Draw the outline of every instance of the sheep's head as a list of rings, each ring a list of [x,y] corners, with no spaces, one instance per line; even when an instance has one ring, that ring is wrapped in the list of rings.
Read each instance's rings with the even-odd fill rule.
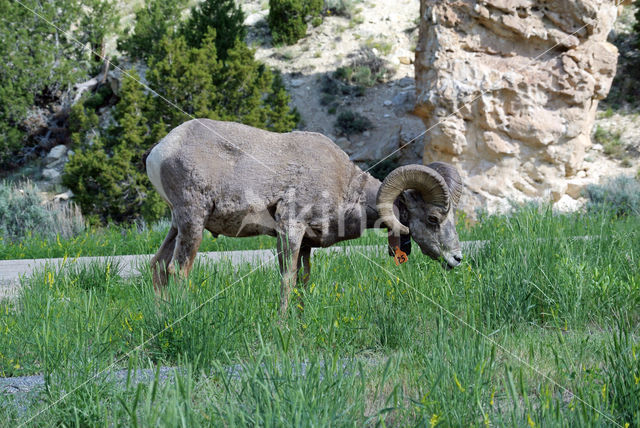
[[[444,163],[436,162],[426,166],[420,165],[410,165],[397,168],[388,175],[380,187],[377,197],[377,207],[381,219],[395,236],[410,235],[425,254],[436,260],[442,257],[450,269],[460,264],[462,257],[458,236],[455,226],[455,212],[462,190],[462,181],[455,167]],[[403,198],[403,203],[406,208],[406,219],[402,219],[408,226],[403,225],[394,212],[394,202],[401,194]]]

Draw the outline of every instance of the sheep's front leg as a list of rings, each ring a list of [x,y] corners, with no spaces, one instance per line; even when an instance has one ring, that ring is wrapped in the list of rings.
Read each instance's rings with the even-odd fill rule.
[[[310,262],[311,252],[312,248],[303,244],[300,251],[300,256],[301,262],[303,269],[302,279],[304,287],[308,284],[310,277],[310,267],[311,269]]]
[[[297,264],[298,272],[298,280],[302,280],[302,286],[306,292],[307,287],[310,277],[310,267],[311,247],[306,245],[302,245],[299,252],[298,265]],[[299,305],[301,309],[304,309],[304,296],[301,296]],[[300,271],[302,273],[300,276]]]
[[[301,225],[287,225],[282,231],[278,233],[277,240],[278,261],[282,277],[280,307],[280,314],[283,319],[286,315],[289,301],[289,296],[291,289],[295,286],[299,267],[299,256],[302,240],[304,233],[304,227]]]

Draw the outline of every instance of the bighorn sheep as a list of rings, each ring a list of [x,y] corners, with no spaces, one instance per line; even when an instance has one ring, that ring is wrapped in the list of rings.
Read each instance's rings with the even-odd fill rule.
[[[318,133],[296,132],[278,134],[236,123],[199,119],[189,121],[175,128],[152,148],[144,160],[149,178],[156,189],[171,208],[172,224],[167,236],[152,261],[154,285],[157,289],[166,283],[167,275],[175,273],[174,263],[185,276],[190,271],[205,228],[214,235],[239,236],[271,235],[277,238],[278,261],[282,276],[280,312],[286,314],[290,289],[295,285],[300,266],[304,265],[304,283],[309,280],[311,247],[327,247],[339,241],[358,238],[365,228],[388,227],[390,244],[400,244],[405,252],[410,250],[410,237],[416,241],[422,252],[435,259],[443,258],[449,268],[457,267],[462,257],[454,217],[462,186],[458,171],[448,164],[412,165],[400,167],[391,172],[382,183],[356,166],[341,149],[328,138]]]

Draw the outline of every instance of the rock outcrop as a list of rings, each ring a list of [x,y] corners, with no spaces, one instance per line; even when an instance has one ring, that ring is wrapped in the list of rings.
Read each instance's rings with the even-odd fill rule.
[[[610,0],[421,0],[420,36],[416,52],[417,113],[422,117],[426,126],[424,161],[442,160],[456,164],[464,175],[467,188],[462,208],[469,212],[480,206],[495,211],[504,206],[506,200],[522,201],[534,198],[551,198],[557,202],[567,194],[569,182],[581,176],[585,151],[591,144],[590,134],[595,118],[598,101],[606,97],[615,73],[618,53],[615,47],[606,41],[617,15],[617,5]],[[575,194],[575,185],[570,193]]]

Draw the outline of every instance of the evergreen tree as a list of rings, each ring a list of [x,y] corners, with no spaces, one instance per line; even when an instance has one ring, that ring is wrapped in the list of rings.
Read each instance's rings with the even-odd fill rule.
[[[158,54],[160,49],[159,42],[166,36],[172,37],[179,26],[181,12],[186,6],[188,0],[145,0],[145,5],[135,13],[135,25],[133,30],[129,30],[125,36],[118,43],[118,48],[127,53],[133,59],[147,60]]]
[[[89,44],[93,55],[94,62],[101,62],[106,53],[106,40],[108,36],[116,32],[120,21],[119,11],[116,7],[115,0],[85,0],[83,3],[82,13],[79,26],[82,30],[82,36],[80,40]]]
[[[216,31],[210,27],[199,48],[188,47],[183,37],[165,38],[161,43],[161,50],[157,60],[151,61],[147,77],[152,87],[156,89],[160,97],[154,98],[153,116],[152,123],[159,123],[166,126],[165,132],[191,118],[206,118],[235,121],[258,127],[272,129],[278,131],[289,131],[295,127],[299,119],[297,113],[292,111],[289,106],[290,99],[280,78],[275,80],[272,72],[261,63],[255,60],[253,51],[243,42],[237,40],[234,47],[228,51],[227,60],[223,63],[217,59],[217,51],[215,43]],[[162,136],[164,133],[156,129],[156,135]]]
[[[78,143],[75,154],[66,165],[62,183],[74,192],[74,200],[80,206],[83,214],[95,223],[118,222],[128,222],[142,218],[148,221],[158,220],[166,211],[166,205],[158,194],[152,187],[140,163],[141,154],[155,142],[147,121],[149,99],[144,93],[138,82],[138,75],[132,70],[129,77],[123,79],[119,101],[114,110],[114,117],[118,124],[107,132],[99,133],[95,128],[96,124],[91,118],[92,111],[84,107],[75,109],[75,116],[80,125],[72,135],[72,140]]]
[[[6,0],[0,0],[0,15],[3,19],[0,31],[0,169],[15,165],[15,156],[28,143],[25,138],[23,121],[29,108],[35,104],[41,95],[54,96],[59,89],[63,89],[82,76],[86,76],[87,66],[81,47],[71,41],[68,32],[78,15],[80,4],[78,0],[52,1],[21,0],[25,5],[39,14],[41,18],[18,3]],[[45,19],[56,26],[50,25]]]
[[[324,0],[269,0],[269,14],[267,20],[271,31],[272,37],[275,43],[293,44],[306,35],[307,27],[307,23],[309,19],[320,15],[324,4]]]
[[[270,8],[268,18],[268,22],[274,42],[278,44],[282,43],[290,45],[295,43],[306,35],[307,27],[305,16],[305,10],[302,0],[270,0],[269,4]]]
[[[268,107],[267,120],[266,128],[275,132],[289,132],[297,126],[300,120],[300,115],[296,109],[291,109],[289,105],[290,99],[289,95],[286,90],[281,74],[275,71],[272,85],[271,92],[266,99],[265,102]]]
[[[269,94],[271,90],[272,74],[262,63],[255,61],[253,51],[242,42],[237,42],[234,48],[228,52],[228,58],[219,74],[214,76],[216,88],[221,97],[217,109],[222,119],[240,122],[252,126],[265,128],[267,119],[267,110],[264,104],[264,96]]]
[[[640,0],[636,0],[634,4],[634,5],[636,9],[635,16],[636,22],[634,25],[634,29],[636,33],[637,43],[637,48],[640,49]]]
[[[120,98],[114,109],[113,116],[117,123],[113,128],[109,130],[111,146],[121,145],[134,152],[142,153],[155,142],[149,141],[150,135],[150,129],[148,125],[149,105],[150,101],[139,82],[140,78],[135,69],[130,69],[123,78],[120,93]]]
[[[182,28],[182,33],[190,47],[201,47],[209,28],[215,29],[217,34],[215,42],[218,58],[224,62],[227,58],[227,52],[234,47],[237,41],[244,41],[246,34],[246,28],[243,23],[245,18],[244,14],[241,8],[236,5],[234,0],[206,0],[191,9],[191,15]]]
[[[161,40],[154,43],[152,54],[147,56],[148,69],[145,77],[156,92],[146,94],[134,79],[124,78],[119,94],[120,98],[113,111],[113,116],[117,124],[107,131],[99,130],[92,100],[95,96],[89,97],[72,110],[73,132],[72,137],[77,151],[66,166],[63,181],[74,193],[83,213],[97,222],[128,222],[142,217],[148,220],[156,219],[166,211],[166,205],[152,188],[145,173],[139,167],[142,154],[174,127],[192,118],[207,118],[236,121],[250,125],[276,131],[289,131],[295,127],[299,117],[289,106],[289,99],[280,76],[274,74],[263,64],[254,59],[254,53],[239,37],[234,37],[232,47],[226,49],[226,58],[223,62],[218,56],[216,28],[208,26],[198,42],[191,45],[183,34],[168,30]],[[137,44],[137,32],[129,45],[142,55],[143,44]],[[187,23],[200,25],[197,19]]]
[[[220,98],[213,83],[213,76],[220,74],[221,66],[217,59],[215,43],[215,30],[210,29],[204,38],[201,48],[188,47],[185,40],[182,36],[174,38],[165,37],[161,42],[158,59],[154,59],[150,62],[147,77],[152,87],[156,89],[159,96],[154,98],[153,117],[153,122],[160,121],[168,127],[172,128],[194,117],[215,119],[219,117],[216,111]]]
[[[85,103],[87,99],[85,96],[84,99],[74,105],[70,110],[69,123],[69,130],[71,133],[71,138],[73,149],[82,148],[85,144],[90,143],[91,137],[90,135],[98,128],[99,122],[99,118],[93,109],[85,107]]]

